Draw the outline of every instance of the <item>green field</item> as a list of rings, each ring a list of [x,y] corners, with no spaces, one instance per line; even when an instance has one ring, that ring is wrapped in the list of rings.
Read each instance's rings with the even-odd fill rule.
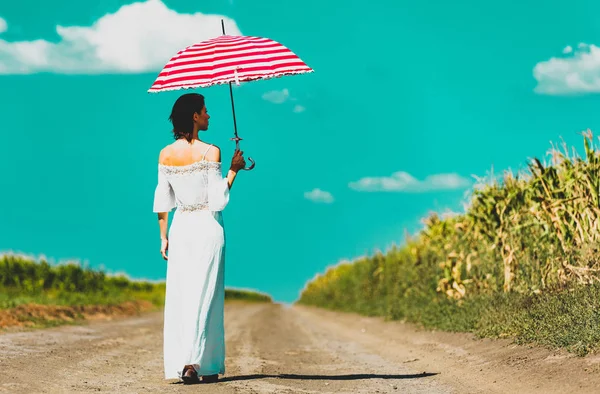
[[[61,323],[56,319],[47,321],[29,312],[27,306],[31,311],[33,305],[68,307],[75,311],[93,310],[93,307],[106,307],[101,309],[110,312],[112,306],[116,310],[119,306],[135,303],[145,305],[145,311],[150,304],[152,309],[159,309],[164,306],[165,282],[134,281],[122,275],[108,275],[102,271],[84,267],[77,263],[69,263],[53,265],[43,260],[37,261],[31,258],[10,254],[0,255],[0,313],[8,314],[19,310],[18,320],[34,320],[39,325],[55,325]],[[225,300],[241,300],[251,302],[272,302],[271,297],[265,294],[245,290],[225,289]],[[2,318],[0,314],[0,326],[2,326]]]
[[[598,349],[600,342],[600,180],[600,155],[590,131],[583,134],[584,154],[581,158],[566,146],[551,147],[549,164],[533,158],[526,170],[519,173],[506,172],[501,177],[484,179],[474,188],[464,212],[444,217],[434,213],[425,219],[425,227],[419,234],[406,240],[404,245],[366,258],[332,267],[306,285],[298,303],[412,322],[429,328],[472,332],[484,337],[509,337],[520,343],[532,343],[557,348],[564,348],[582,356]]]

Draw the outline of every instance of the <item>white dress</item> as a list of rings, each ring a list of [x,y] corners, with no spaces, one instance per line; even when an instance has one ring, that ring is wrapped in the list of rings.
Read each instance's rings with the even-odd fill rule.
[[[168,231],[169,246],[166,279],[166,294],[164,312],[164,379],[180,378],[184,366],[190,364],[194,366],[199,375],[225,374],[224,309],[224,275],[225,235],[221,212],[229,202],[229,188],[227,179],[222,176],[221,163],[203,160],[183,166],[158,165],[158,182],[155,191],[153,212],[168,212],[177,206]]]

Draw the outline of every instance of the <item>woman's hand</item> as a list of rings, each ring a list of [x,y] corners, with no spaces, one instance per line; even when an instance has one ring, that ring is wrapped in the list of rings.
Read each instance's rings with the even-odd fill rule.
[[[168,260],[168,257],[166,253],[168,250],[168,240],[166,239],[162,239],[161,242],[161,250],[160,250],[164,260]]]
[[[241,169],[245,168],[246,164],[245,160],[243,157],[243,151],[239,150],[236,150],[232,159],[230,168],[232,171],[237,172]]]

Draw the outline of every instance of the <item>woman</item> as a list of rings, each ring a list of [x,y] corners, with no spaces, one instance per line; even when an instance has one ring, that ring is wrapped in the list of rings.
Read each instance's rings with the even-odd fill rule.
[[[164,318],[164,367],[165,379],[180,378],[186,383],[213,382],[225,372],[224,361],[225,354],[224,331],[224,270],[225,238],[221,212],[229,202],[229,192],[239,170],[246,166],[242,151],[235,151],[226,179],[222,177],[220,148],[201,141],[198,137],[199,130],[208,130],[209,119],[203,95],[193,93],[183,95],[175,102],[169,119],[172,123],[175,142],[162,149],[159,156],[158,181],[155,191],[153,211],[158,213],[161,242],[161,255],[168,261]],[[168,213],[176,207],[172,222],[168,231]]]

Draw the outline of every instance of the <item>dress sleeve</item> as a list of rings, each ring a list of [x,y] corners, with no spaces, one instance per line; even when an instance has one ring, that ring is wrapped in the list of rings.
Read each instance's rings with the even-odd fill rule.
[[[153,212],[169,212],[176,206],[176,202],[174,192],[165,174],[159,168],[158,175],[158,181],[157,185],[155,189],[154,199]]]
[[[223,177],[221,171],[221,163],[216,163],[208,168],[208,208],[212,211],[222,211],[228,203],[230,194],[229,191],[228,179]]]

